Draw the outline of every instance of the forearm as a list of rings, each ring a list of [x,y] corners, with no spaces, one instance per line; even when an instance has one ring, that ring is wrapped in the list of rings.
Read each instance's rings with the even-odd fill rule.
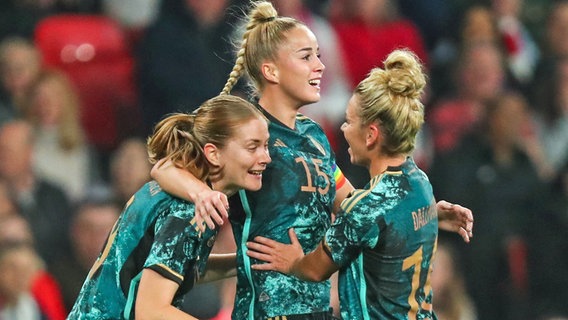
[[[187,171],[177,168],[169,161],[156,163],[151,171],[151,177],[157,181],[162,189],[171,194],[195,203],[198,193],[210,189],[208,185],[195,177]]]
[[[236,253],[227,253],[225,254],[211,254],[207,262],[207,265],[204,276],[199,279],[198,283],[203,283],[220,280],[225,278],[232,277],[236,276]]]
[[[290,273],[300,279],[308,281],[317,282],[323,281],[329,279],[333,273],[339,269],[323,249],[322,244],[320,244],[317,249],[296,261],[292,266]]]

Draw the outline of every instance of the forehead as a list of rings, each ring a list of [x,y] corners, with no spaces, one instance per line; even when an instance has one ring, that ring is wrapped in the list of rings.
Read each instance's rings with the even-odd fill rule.
[[[268,139],[269,135],[267,122],[263,118],[256,117],[245,121],[238,126],[234,132],[231,140],[235,140],[241,142],[246,142],[250,141],[259,142],[263,142]]]
[[[353,94],[350,99],[347,106],[346,111],[346,116],[349,118],[353,118],[358,117],[359,99],[358,95],[357,94]]]
[[[285,33],[286,41],[282,45],[282,49],[287,49],[293,51],[293,52],[304,49],[318,50],[318,44],[317,39],[313,32],[309,28],[301,24],[296,27],[290,30]]]

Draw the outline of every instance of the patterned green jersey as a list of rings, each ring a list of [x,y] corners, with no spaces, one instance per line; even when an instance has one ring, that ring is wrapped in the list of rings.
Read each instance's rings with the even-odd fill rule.
[[[380,319],[435,319],[432,309],[432,293],[429,280],[432,260],[435,250],[438,231],[436,205],[428,178],[415,164],[411,157],[401,167],[389,167],[383,174],[373,177],[365,189],[355,191],[341,203],[342,210],[325,236],[324,247],[335,263],[342,267],[339,274],[339,292],[341,316],[345,320]]]
[[[293,226],[304,249],[311,252],[321,240],[329,226],[336,185],[334,177],[335,159],[328,140],[320,126],[305,116],[298,114],[294,130],[284,125],[270,115],[266,114],[270,121],[269,130],[270,134],[269,149],[272,161],[264,173],[262,189],[256,192],[241,191],[241,201],[244,208],[243,212],[231,211],[231,218],[237,247],[238,269],[238,280],[233,319],[265,319],[271,316],[310,313],[330,310],[330,285],[329,281],[317,283],[301,281],[297,278],[276,272],[254,271],[249,265],[261,262],[247,257],[245,243],[259,235],[290,244],[288,229]]]
[[[83,285],[81,291],[68,319],[133,319],[136,294],[142,269],[149,268],[180,285],[172,304],[179,307],[184,293],[192,288],[195,282],[203,272],[217,231],[208,230],[204,233],[199,232],[194,221],[194,204],[164,193],[155,181],[151,181],[142,187],[130,200],[110,233],[106,244]]]

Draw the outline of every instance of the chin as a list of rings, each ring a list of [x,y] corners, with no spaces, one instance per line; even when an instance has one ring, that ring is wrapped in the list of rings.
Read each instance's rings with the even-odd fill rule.
[[[257,191],[261,189],[262,185],[262,179],[255,179],[255,181],[250,181],[245,184],[245,189],[249,190],[250,191]]]
[[[247,190],[252,191],[257,191],[261,189],[262,185],[263,184],[254,184],[256,185],[251,185],[246,187]]]
[[[355,165],[362,166],[361,161],[360,161],[352,155],[351,154],[350,160],[351,164]]]
[[[304,101],[303,105],[313,104],[319,102],[321,99],[321,97],[319,93],[317,94],[308,96]]]

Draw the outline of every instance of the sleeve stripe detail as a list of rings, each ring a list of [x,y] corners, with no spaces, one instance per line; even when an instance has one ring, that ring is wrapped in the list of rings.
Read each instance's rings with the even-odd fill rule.
[[[184,279],[183,275],[180,274],[174,271],[170,268],[167,266],[163,264],[156,264],[158,265],[153,265],[146,268],[148,268],[158,273],[162,276],[179,284],[181,284],[182,283]]]
[[[353,190],[352,195],[344,200],[341,205],[341,209],[346,213],[352,210],[355,205],[368,194],[373,190],[375,186],[379,183],[384,176],[383,174],[371,179],[370,184],[368,189]]]

